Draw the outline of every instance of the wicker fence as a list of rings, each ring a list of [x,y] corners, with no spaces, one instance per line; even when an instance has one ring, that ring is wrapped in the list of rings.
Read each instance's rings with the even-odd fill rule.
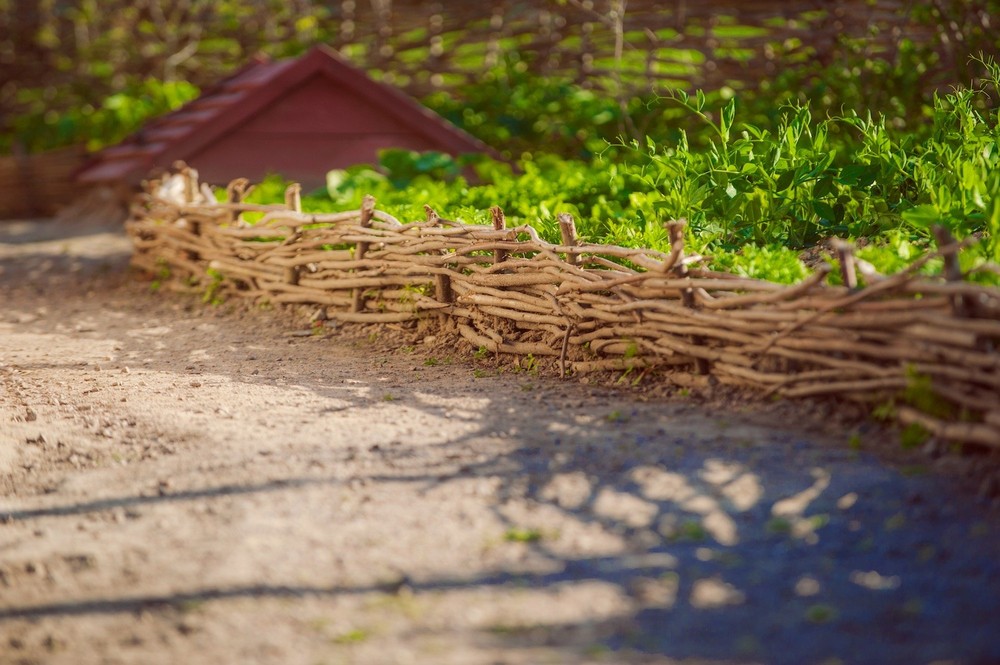
[[[135,246],[133,264],[186,287],[219,290],[276,303],[312,303],[322,306],[325,318],[346,322],[395,322],[433,319],[453,327],[474,346],[496,352],[549,357],[562,374],[601,370],[642,371],[670,369],[669,378],[680,384],[709,380],[761,389],[761,394],[789,397],[838,396],[880,402],[892,399],[900,422],[918,424],[944,439],[1000,448],[1000,290],[964,281],[955,258],[964,244],[939,233],[945,273],[936,279],[916,274],[929,257],[892,276],[879,275],[853,257],[848,246],[840,246],[843,286],[829,285],[825,266],[797,285],[788,286],[700,269],[700,257],[684,253],[682,221],[668,223],[673,246],[669,253],[577,242],[571,216],[560,216],[563,240],[558,246],[542,240],[531,226],[506,227],[502,210],[493,208],[493,226],[469,225],[447,220],[428,207],[426,220],[404,223],[377,209],[370,196],[359,211],[325,214],[301,213],[297,186],[289,187],[285,205],[262,206],[242,203],[248,182],[230,183],[227,203],[218,203],[198,183],[195,171],[183,169],[151,184],[134,206],[127,228]],[[243,220],[245,213],[264,214],[254,225]],[[859,273],[866,286],[852,288]]]

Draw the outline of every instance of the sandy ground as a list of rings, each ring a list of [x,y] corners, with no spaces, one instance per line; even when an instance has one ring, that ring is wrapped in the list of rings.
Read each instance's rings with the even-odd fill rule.
[[[564,663],[1000,663],[1000,537],[995,481],[984,475],[982,460],[906,453],[881,428],[838,420],[814,404],[722,403],[558,380],[502,360],[469,358],[438,344],[349,330],[302,336],[305,318],[230,303],[211,308],[195,297],[157,293],[126,270],[129,245],[116,227],[4,223],[0,233],[0,663],[390,663],[465,664]]]

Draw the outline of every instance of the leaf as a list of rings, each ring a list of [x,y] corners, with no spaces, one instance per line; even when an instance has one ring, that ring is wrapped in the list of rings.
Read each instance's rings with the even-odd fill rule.
[[[851,164],[844,167],[840,170],[838,181],[842,184],[855,187],[865,188],[871,185],[877,176],[877,170],[873,167],[866,165]]]
[[[326,185],[328,194],[331,199],[335,199],[335,194],[347,178],[347,172],[341,169],[336,169],[328,172],[326,176]]]
[[[836,214],[832,206],[825,202],[821,201],[813,201],[812,206],[813,210],[817,216],[828,221],[836,221]]]
[[[903,219],[909,223],[919,228],[925,228],[929,229],[932,225],[939,223],[941,219],[940,211],[935,206],[927,204],[922,204],[914,207],[902,213]]]
[[[422,154],[415,160],[414,165],[419,172],[430,172],[436,169],[442,169],[447,173],[451,173],[457,171],[457,166],[454,159],[450,155],[435,151],[427,151]]]
[[[789,188],[794,180],[795,176],[795,170],[787,170],[778,177],[775,188],[775,192],[782,192]]]
[[[736,98],[734,97],[724,106],[721,113],[720,129],[724,141],[728,141],[730,130],[733,125],[735,115],[736,103]]]
[[[838,223],[843,221],[846,212],[846,208],[843,203],[838,201],[833,207],[835,219]]]
[[[834,186],[833,178],[828,176],[818,180],[814,186],[812,194],[817,198],[823,198],[828,196],[832,193]]]

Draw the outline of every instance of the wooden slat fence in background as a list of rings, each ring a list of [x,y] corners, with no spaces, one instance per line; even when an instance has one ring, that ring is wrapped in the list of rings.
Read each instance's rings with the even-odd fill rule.
[[[903,38],[937,51],[940,61],[933,66],[944,72],[965,65],[961,39],[947,34],[948,28],[916,18],[929,4],[908,0],[808,0],[793,3],[775,0],[669,0],[571,0],[558,4],[548,0],[493,0],[489,4],[452,0],[425,2],[417,0],[344,0],[330,8],[340,28],[332,44],[361,65],[387,72],[389,80],[419,96],[437,89],[459,90],[512,50],[529,55],[525,65],[537,73],[563,75],[583,85],[606,89],[617,87],[619,73],[627,87],[645,89],[664,83],[686,89],[753,86],[806,59],[830,65],[843,52],[842,38],[863,40],[863,52],[892,60]],[[924,78],[930,84],[942,84],[930,74]],[[977,13],[979,3],[971,3],[967,11]]]
[[[239,203],[245,183],[233,182],[228,203],[217,203],[202,190],[193,171],[185,169],[149,186],[126,225],[135,247],[133,263],[181,288],[212,289],[275,303],[305,303],[323,306],[325,316],[337,321],[379,323],[431,320],[456,329],[470,344],[496,352],[548,357],[563,372],[671,370],[670,380],[683,384],[713,379],[787,397],[841,396],[872,401],[894,399],[896,416],[905,423],[916,423],[946,439],[1000,448],[1000,290],[965,281],[952,269],[962,244],[942,233],[940,239],[947,277],[929,278],[916,274],[927,258],[896,275],[865,274],[863,289],[829,285],[823,269],[797,285],[787,286],[699,269],[700,257],[685,255],[682,222],[667,223],[673,247],[669,253],[577,242],[569,215],[560,216],[563,238],[559,246],[541,240],[531,226],[506,227],[502,210],[494,207],[492,227],[446,221],[428,207],[426,220],[403,223],[376,209],[370,198],[360,211],[325,214],[300,213],[294,188],[283,205],[262,206]],[[242,219],[245,213],[265,213],[253,226]]]

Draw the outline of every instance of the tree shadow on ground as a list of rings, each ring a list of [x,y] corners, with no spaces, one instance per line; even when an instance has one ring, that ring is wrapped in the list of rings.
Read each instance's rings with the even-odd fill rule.
[[[551,564],[548,572],[505,571],[405,581],[412,594],[455,592],[489,588],[547,590],[595,581],[616,588],[632,604],[628,614],[576,624],[532,619],[491,626],[482,632],[482,644],[594,651],[594,641],[625,659],[642,653],[705,659],[747,659],[778,663],[818,662],[831,657],[846,662],[920,662],[941,659],[984,663],[999,657],[997,600],[986,588],[998,571],[998,534],[984,527],[988,516],[970,505],[957,512],[942,497],[954,489],[938,478],[901,475],[851,451],[826,447],[790,432],[775,432],[764,440],[745,427],[705,428],[708,420],[687,421],[686,409],[667,404],[633,404],[625,417],[601,415],[629,408],[628,398],[609,394],[587,404],[555,410],[550,421],[540,424],[532,413],[533,395],[519,396],[499,411],[491,398],[454,392],[444,404],[425,391],[394,388],[395,402],[439,418],[444,411],[470,424],[465,433],[428,446],[368,442],[326,449],[323,460],[335,466],[367,458],[381,473],[291,475],[259,483],[213,485],[152,496],[126,496],[5,512],[6,521],[38,520],[156,504],[291,491],[309,486],[344,485],[362,479],[372,493],[383,483],[408,483],[425,493],[472,476],[500,481],[489,508],[505,527],[503,541]],[[398,592],[398,583],[355,586],[287,585],[205,586],[174,594],[107,598],[0,608],[0,620],[133,612],[146,608],[242,598],[336,597]],[[622,543],[618,552],[596,556],[575,550],[544,526],[553,522],[596,529]],[[383,408],[378,385],[367,385],[344,405],[344,392],[313,385],[316,394],[335,395],[339,405],[325,416],[334,430],[338,412]],[[504,381],[494,388],[510,391],[517,383]],[[456,407],[464,397],[476,406]]]

